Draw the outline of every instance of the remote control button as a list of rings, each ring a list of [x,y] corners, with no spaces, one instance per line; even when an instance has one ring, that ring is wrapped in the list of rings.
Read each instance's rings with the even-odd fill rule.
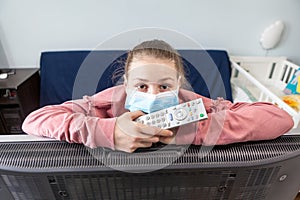
[[[172,121],[173,121],[173,115],[170,113],[168,116],[169,120]]]
[[[181,109],[177,110],[174,114],[175,116],[175,120],[176,119],[180,121],[184,120],[187,116],[187,112],[183,109]]]

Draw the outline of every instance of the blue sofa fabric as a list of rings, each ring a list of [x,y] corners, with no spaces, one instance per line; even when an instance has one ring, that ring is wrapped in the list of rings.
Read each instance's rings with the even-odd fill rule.
[[[40,64],[41,87],[40,106],[58,104],[68,100],[81,98],[85,95],[92,95],[109,87],[116,85],[121,76],[116,76],[117,72],[121,72],[127,57],[127,51],[123,50],[108,50],[86,51],[75,50],[77,51],[50,51],[41,53]],[[204,96],[215,99],[221,97],[232,101],[232,95],[230,82],[231,70],[230,62],[227,52],[222,50],[178,50],[182,57],[187,79],[195,92]]]

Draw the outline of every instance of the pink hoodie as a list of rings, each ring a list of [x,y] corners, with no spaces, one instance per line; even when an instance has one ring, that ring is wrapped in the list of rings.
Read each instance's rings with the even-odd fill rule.
[[[197,98],[202,98],[208,115],[208,119],[180,127],[176,136],[176,144],[216,145],[220,145],[238,142],[273,139],[289,131],[293,126],[293,121],[290,115],[285,111],[270,103],[263,102],[249,103],[233,103],[222,99],[212,100],[189,91],[180,89],[179,96],[181,102],[185,102]],[[22,127],[24,131],[29,134],[54,138],[72,143],[82,143],[87,146],[92,148],[99,147],[106,147],[114,149],[114,129],[117,117],[128,111],[124,108],[126,96],[124,85],[110,88],[91,96],[86,96],[78,100],[69,101],[59,105],[52,105],[41,108],[29,114],[23,123]]]

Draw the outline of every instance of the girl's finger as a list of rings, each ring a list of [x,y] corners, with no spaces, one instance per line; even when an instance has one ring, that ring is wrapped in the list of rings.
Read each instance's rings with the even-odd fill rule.
[[[175,144],[176,143],[175,138],[176,137],[161,137],[160,136],[159,141],[165,144]]]
[[[145,114],[141,111],[139,110],[137,111],[131,112],[129,113],[132,120],[134,120],[139,117]]]
[[[136,123],[137,130],[142,133],[145,134],[153,136],[155,135],[158,136],[163,136],[168,137],[173,135],[173,132],[169,130],[163,129],[161,129],[157,127],[145,125],[140,123]]]
[[[155,143],[159,141],[159,137],[151,137],[147,136],[149,137],[141,137],[135,138],[135,141],[141,143]]]
[[[140,145],[139,146],[140,148],[151,147],[153,143],[151,142],[142,142],[138,144]]]

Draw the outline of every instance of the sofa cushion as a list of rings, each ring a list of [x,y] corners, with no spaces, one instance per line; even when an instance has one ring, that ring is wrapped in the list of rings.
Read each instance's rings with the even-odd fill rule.
[[[40,64],[41,86],[40,106],[58,104],[68,100],[81,98],[85,95],[92,95],[95,93],[117,84],[120,76],[116,76],[118,71],[124,66],[128,53],[124,50],[111,50],[81,51],[77,50],[75,51],[49,51],[41,53]],[[182,57],[186,73],[187,78],[195,92],[204,96],[215,99],[219,96],[232,101],[232,96],[230,82],[231,70],[230,63],[227,52],[222,50],[178,50]]]

